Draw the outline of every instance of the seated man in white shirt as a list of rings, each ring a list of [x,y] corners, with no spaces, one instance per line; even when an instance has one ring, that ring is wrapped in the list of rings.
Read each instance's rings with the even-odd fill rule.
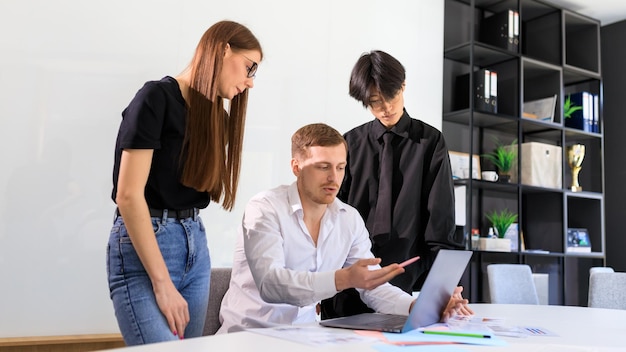
[[[326,124],[313,124],[302,127],[292,137],[292,152],[291,169],[298,180],[290,185],[284,185],[261,193],[252,198],[246,207],[236,246],[230,286],[223,299],[220,314],[222,325],[218,333],[237,331],[247,328],[268,327],[287,324],[314,323],[317,318],[316,305],[323,299],[331,297],[345,288],[356,288],[366,304],[377,312],[408,315],[414,301],[413,297],[387,282],[392,278],[403,273],[404,269],[397,264],[379,267],[380,259],[372,256],[370,238],[362,218],[354,208],[338,200],[336,196],[344,176],[347,153],[347,145],[341,134]],[[444,319],[454,313],[472,314],[458,287],[442,317]]]

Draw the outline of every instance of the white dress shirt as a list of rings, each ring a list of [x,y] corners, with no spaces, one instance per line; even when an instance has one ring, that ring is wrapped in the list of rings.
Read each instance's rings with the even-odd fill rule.
[[[257,194],[246,206],[236,245],[230,286],[223,299],[220,314],[222,325],[218,333],[237,331],[246,328],[254,328],[288,324],[311,323],[316,321],[315,305],[323,299],[331,297],[338,292],[335,285],[335,271],[348,266],[363,258],[372,258],[370,238],[360,214],[353,208],[337,199],[329,205],[321,221],[317,247],[313,241],[303,219],[303,211],[296,183]],[[414,298],[398,288],[389,284],[384,284],[372,290],[359,290],[363,301],[377,312],[408,315],[410,305]]]

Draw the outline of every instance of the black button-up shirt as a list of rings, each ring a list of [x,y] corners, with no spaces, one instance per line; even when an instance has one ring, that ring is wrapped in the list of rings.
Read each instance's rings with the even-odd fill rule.
[[[454,196],[454,189],[448,152],[442,133],[435,128],[421,121],[411,118],[404,109],[404,114],[395,126],[389,130],[397,135],[393,140],[394,156],[393,170],[392,227],[389,239],[381,243],[373,242],[372,250],[374,255],[383,259],[381,265],[398,263],[420,254],[421,259],[405,268],[407,272],[394,278],[391,283],[408,292],[420,289],[426,274],[439,248],[462,248],[462,239],[455,239]],[[380,171],[381,136],[387,130],[376,118],[374,120],[348,131],[344,136],[348,144],[348,163],[344,180],[338,196],[342,200],[355,207],[363,218],[370,233],[372,234]]]

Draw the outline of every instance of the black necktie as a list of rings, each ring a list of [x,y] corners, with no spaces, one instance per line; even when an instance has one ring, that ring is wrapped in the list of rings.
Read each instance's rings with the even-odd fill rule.
[[[392,196],[393,162],[393,152],[392,141],[394,136],[394,132],[385,132],[383,135],[383,147],[381,156],[378,195],[376,206],[374,229],[372,235],[375,242],[386,242],[389,238],[389,234],[391,230],[392,218]]]

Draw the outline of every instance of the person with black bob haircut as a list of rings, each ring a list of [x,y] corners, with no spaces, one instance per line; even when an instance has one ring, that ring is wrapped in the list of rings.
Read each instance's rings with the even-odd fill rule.
[[[381,266],[400,262],[418,255],[420,260],[406,267],[405,274],[396,276],[389,282],[409,293],[420,289],[439,249],[463,249],[463,240],[455,236],[454,199],[454,189],[448,150],[442,133],[434,127],[411,117],[404,107],[404,92],[406,85],[406,74],[404,66],[394,57],[383,51],[375,50],[362,55],[353,67],[349,84],[349,94],[371,112],[374,119],[347,132],[344,136],[348,144],[348,162],[343,183],[338,198],[355,207],[364,219],[371,237],[373,254],[382,259]],[[322,303],[323,318],[329,318],[371,311],[359,298],[353,290],[347,290]]]

